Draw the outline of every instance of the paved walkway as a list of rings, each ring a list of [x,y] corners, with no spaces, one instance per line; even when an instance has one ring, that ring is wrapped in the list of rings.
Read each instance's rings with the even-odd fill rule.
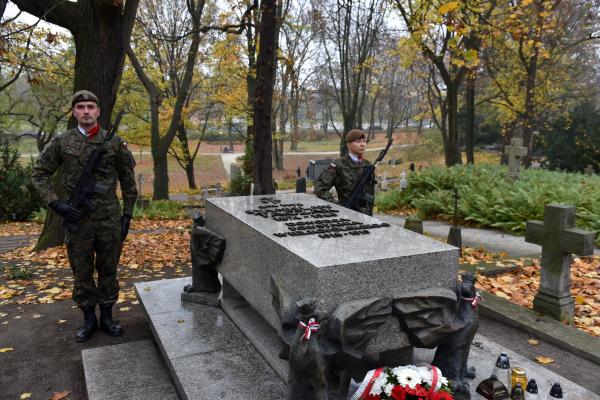
[[[17,235],[13,236],[4,236],[0,237],[0,253],[7,252],[19,247],[23,247],[28,245],[37,239],[37,235]]]
[[[524,237],[514,235],[500,231],[487,229],[462,227],[462,240],[464,245],[472,247],[482,246],[489,251],[494,252],[505,252],[512,257],[517,257],[541,254],[541,246],[525,242]],[[447,223],[431,221],[424,221],[424,232],[433,236],[446,238],[451,225]],[[405,217],[400,217],[381,214],[377,214],[374,216],[385,222],[404,227]],[[600,255],[600,250],[596,247],[594,255]]]

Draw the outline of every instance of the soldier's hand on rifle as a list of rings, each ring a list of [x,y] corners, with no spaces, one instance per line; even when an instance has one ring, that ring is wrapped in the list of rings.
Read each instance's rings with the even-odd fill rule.
[[[123,214],[121,218],[121,242],[123,242],[126,238],[128,234],[130,227],[132,216],[127,214]]]
[[[49,206],[51,208],[69,222],[75,222],[79,220],[82,216],[82,212],[76,208],[72,206],[66,201],[61,200],[57,200],[50,203]]]

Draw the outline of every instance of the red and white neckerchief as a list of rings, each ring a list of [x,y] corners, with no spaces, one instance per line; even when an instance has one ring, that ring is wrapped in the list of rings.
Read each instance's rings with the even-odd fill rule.
[[[476,296],[468,298],[460,296],[462,300],[471,302],[471,305],[475,308],[477,308],[478,304],[484,301],[484,300],[479,291],[474,295]]]
[[[100,127],[97,123],[95,126],[86,132],[88,139],[92,139],[96,136],[99,131]]]
[[[301,336],[301,340],[306,340],[307,342],[310,338],[313,332],[317,332],[320,328],[320,323],[316,322],[314,318],[310,318],[307,324],[302,321],[300,321],[298,327],[304,329],[304,333],[302,337]]]

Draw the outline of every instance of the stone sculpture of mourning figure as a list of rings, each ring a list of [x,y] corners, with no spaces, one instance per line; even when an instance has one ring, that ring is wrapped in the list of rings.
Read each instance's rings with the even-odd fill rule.
[[[191,230],[190,247],[192,262],[192,284],[184,287],[186,293],[196,292],[215,293],[219,293],[221,289],[221,284],[218,277],[217,266],[222,260],[226,245],[226,240],[204,227],[204,220],[201,215],[194,219],[194,224]]]
[[[318,315],[314,298],[305,298],[296,303],[299,314],[299,323],[292,338],[289,348],[289,355],[288,400],[328,400],[326,372],[327,364],[319,342],[319,330]]]

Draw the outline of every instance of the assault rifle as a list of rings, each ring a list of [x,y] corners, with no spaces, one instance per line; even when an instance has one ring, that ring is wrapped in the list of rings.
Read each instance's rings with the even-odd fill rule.
[[[116,133],[121,120],[124,114],[122,109],[117,115],[115,121],[107,132],[105,137],[100,146],[94,149],[89,157],[82,173],[68,201],[71,206],[80,210],[84,215],[92,212],[96,209],[90,200],[92,194],[96,193],[104,195],[108,193],[109,187],[96,183],[95,179],[93,176],[95,170],[102,156],[106,149],[105,144],[111,140]],[[64,226],[69,232],[74,233],[78,231],[79,226],[77,222],[70,222],[65,219]]]
[[[373,203],[374,199],[372,195],[366,193],[365,189],[370,180],[372,180],[376,166],[384,158],[392,144],[393,140],[391,135],[385,148],[381,150],[376,160],[364,170],[362,175],[359,181],[350,197],[342,206],[360,212],[361,207],[364,207],[368,204]]]

